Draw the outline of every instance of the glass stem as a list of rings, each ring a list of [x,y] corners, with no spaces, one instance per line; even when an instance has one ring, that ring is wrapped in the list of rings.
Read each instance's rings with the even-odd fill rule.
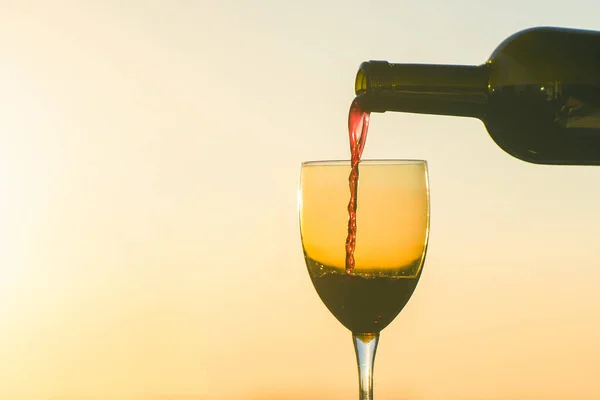
[[[363,334],[353,334],[353,339],[357,360],[359,376],[359,400],[373,400],[373,373],[375,356],[379,338],[379,333]]]

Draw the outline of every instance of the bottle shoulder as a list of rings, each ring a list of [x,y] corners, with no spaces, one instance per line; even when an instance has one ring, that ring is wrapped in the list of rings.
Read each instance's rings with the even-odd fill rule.
[[[600,32],[587,30],[551,27],[536,27],[517,32],[502,42],[493,52],[486,62],[490,70],[490,85],[497,88],[505,86],[538,84],[543,85],[552,82],[560,82],[574,84],[600,84]]]
[[[494,50],[488,59],[488,62],[492,62],[496,58],[506,53],[512,53],[522,51],[540,49],[544,48],[547,51],[552,51],[551,46],[558,46],[561,48],[573,43],[582,42],[587,42],[592,43],[600,41],[600,31],[587,30],[570,28],[547,26],[539,26],[521,30],[511,35],[501,42]]]

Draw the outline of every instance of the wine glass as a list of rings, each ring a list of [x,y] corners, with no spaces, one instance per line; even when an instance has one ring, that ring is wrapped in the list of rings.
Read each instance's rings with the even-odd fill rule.
[[[373,365],[380,332],[389,324],[407,304],[419,280],[426,253],[429,233],[429,195],[427,163],[421,160],[362,160],[359,165],[359,185],[357,194],[355,264],[352,272],[346,273],[346,240],[348,233],[349,176],[351,168],[349,161],[312,161],[302,163],[299,196],[300,231],[306,265],[313,284],[322,301],[337,319],[352,333],[359,371],[359,399],[372,400]]]

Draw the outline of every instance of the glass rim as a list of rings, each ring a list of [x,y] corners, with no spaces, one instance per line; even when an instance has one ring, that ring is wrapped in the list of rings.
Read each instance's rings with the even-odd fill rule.
[[[421,164],[427,165],[427,161],[420,159],[364,159],[360,161],[359,165],[423,165]],[[350,165],[351,160],[346,159],[344,160],[319,160],[305,161],[301,163],[301,167],[307,166],[346,165]]]

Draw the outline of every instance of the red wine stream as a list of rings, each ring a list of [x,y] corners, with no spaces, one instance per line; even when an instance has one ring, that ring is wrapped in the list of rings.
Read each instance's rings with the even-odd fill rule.
[[[354,253],[356,245],[356,234],[357,228],[356,213],[358,205],[357,200],[359,173],[359,165],[362,153],[365,145],[370,117],[370,113],[363,110],[359,102],[355,99],[352,103],[350,108],[348,121],[351,158],[351,171],[349,177],[350,198],[348,206],[348,233],[345,245],[346,251],[345,270],[347,274],[351,273],[355,266]]]

